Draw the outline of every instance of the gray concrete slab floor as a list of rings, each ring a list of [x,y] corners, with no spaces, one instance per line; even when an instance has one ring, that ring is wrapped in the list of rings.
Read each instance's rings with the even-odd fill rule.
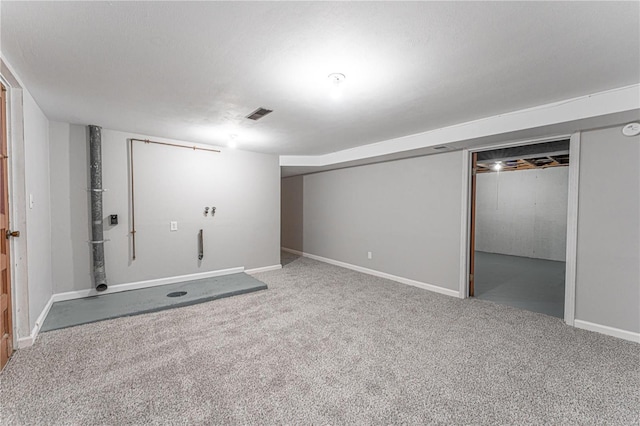
[[[147,288],[100,295],[79,299],[57,302],[53,304],[45,320],[41,330],[43,332],[125,316],[135,315],[201,303],[221,298],[267,289],[267,285],[260,281],[244,273],[233,274]],[[186,293],[175,297],[169,297],[168,293]]]
[[[476,251],[475,256],[475,297],[494,302],[562,318],[564,317],[565,269],[565,262],[537,259]]]

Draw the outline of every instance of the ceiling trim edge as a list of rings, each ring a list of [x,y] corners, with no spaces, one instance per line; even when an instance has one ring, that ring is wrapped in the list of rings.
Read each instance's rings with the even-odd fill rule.
[[[510,112],[425,132],[392,139],[322,155],[280,155],[280,166],[287,167],[319,167],[376,157],[385,155],[479,138],[584,119],[633,110],[640,109],[640,84],[623,87],[525,109]]]

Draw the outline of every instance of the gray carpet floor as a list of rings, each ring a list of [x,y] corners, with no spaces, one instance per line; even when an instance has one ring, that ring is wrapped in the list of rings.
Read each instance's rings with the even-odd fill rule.
[[[281,254],[281,264],[283,267],[296,260],[300,258],[300,256],[299,255],[288,252],[282,251]]]
[[[166,311],[116,319],[44,333],[33,347],[18,351],[0,376],[0,423],[13,425],[34,424],[120,425],[139,424],[533,424],[617,425],[639,424],[640,416],[640,345],[567,326],[560,319],[481,300],[460,300],[300,257],[282,269],[255,275],[269,286],[269,290]]]

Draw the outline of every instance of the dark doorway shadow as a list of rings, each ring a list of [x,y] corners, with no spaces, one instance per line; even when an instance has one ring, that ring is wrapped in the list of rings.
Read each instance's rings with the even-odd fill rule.
[[[281,251],[281,264],[283,267],[294,261],[301,257],[300,256],[289,252],[283,251]]]

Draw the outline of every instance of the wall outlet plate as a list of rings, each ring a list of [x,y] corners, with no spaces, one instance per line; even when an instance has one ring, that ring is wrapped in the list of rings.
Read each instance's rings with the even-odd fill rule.
[[[178,229],[178,222],[176,221],[171,221],[170,224],[170,231],[177,231]]]

